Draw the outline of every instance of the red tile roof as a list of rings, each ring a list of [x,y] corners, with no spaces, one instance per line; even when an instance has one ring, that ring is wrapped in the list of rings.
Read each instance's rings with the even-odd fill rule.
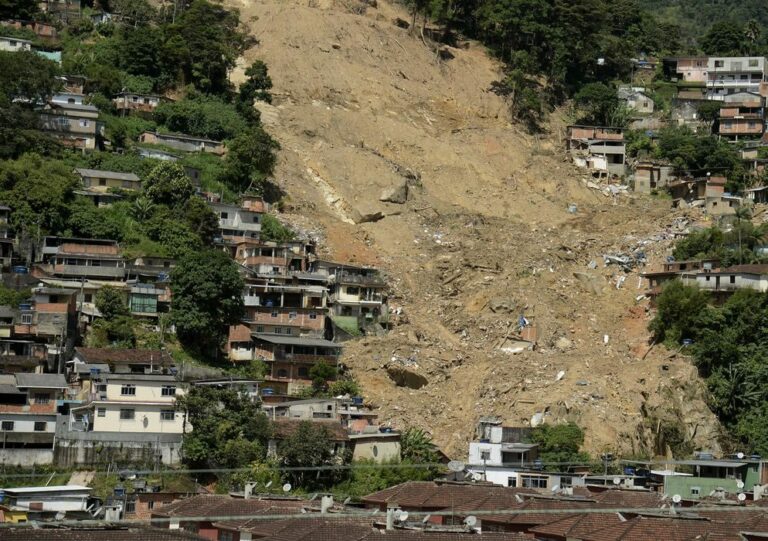
[[[283,514],[291,512],[300,513],[302,508],[307,502],[301,500],[283,499],[254,498],[250,499],[236,498],[225,495],[198,495],[186,499],[180,500],[153,511],[153,516],[171,517],[230,516],[248,516],[260,514]]]
[[[43,524],[34,529],[30,527],[13,527],[0,530],[0,538],[4,541],[206,541],[203,537],[185,531],[154,528],[137,527],[79,528],[47,528]]]
[[[281,440],[290,437],[299,427],[302,422],[310,422],[314,426],[322,426],[327,430],[329,438],[333,441],[348,441],[348,435],[346,430],[339,421],[325,421],[315,420],[311,421],[292,419],[277,419],[273,421],[274,435],[275,439]]]
[[[439,483],[423,481],[413,481],[400,484],[366,496],[361,499],[366,504],[380,506],[387,503],[396,503],[403,508],[436,510],[449,508],[460,509],[465,505],[474,504],[474,509],[478,509],[478,502],[484,501],[495,502],[485,509],[494,508],[498,501],[507,504],[515,499],[513,495],[523,493],[535,493],[530,489],[513,489],[492,485],[449,483]]]
[[[80,356],[85,363],[92,364],[106,363],[109,364],[144,364],[149,365],[150,363],[159,364],[173,364],[170,354],[161,350],[137,349],[86,348],[82,347],[75,348],[76,355]]]

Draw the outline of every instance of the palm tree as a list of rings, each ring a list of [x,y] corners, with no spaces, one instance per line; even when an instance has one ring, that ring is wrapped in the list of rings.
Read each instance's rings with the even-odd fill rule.
[[[150,217],[154,208],[154,203],[146,197],[142,196],[135,200],[130,210],[132,217],[139,222],[146,220]]]
[[[401,435],[401,454],[403,458],[416,463],[434,463],[437,459],[437,451],[436,447],[432,441],[431,436],[421,429],[412,427],[405,430]]]
[[[760,37],[760,25],[756,20],[752,19],[746,23],[744,31],[745,36],[750,43],[749,52],[751,54],[756,50],[756,46],[758,41]]]
[[[739,246],[739,264],[743,264],[742,251],[742,220],[751,220],[752,214],[750,207],[744,206],[742,205],[737,208],[735,214],[737,221],[738,238]]]

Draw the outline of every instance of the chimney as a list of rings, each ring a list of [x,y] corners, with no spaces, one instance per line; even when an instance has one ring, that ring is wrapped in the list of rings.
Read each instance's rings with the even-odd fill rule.
[[[394,530],[395,514],[399,509],[397,504],[390,503],[387,505],[386,520],[386,530],[390,531]]]
[[[327,513],[329,509],[333,506],[334,500],[332,495],[323,495],[321,498],[321,504],[320,509],[321,513]]]

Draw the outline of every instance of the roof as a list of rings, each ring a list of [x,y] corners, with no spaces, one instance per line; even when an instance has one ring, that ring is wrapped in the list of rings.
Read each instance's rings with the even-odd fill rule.
[[[83,491],[91,492],[92,488],[80,485],[58,485],[56,486],[21,487],[19,488],[7,488],[3,490],[7,493],[14,494],[33,494],[45,492]]]
[[[437,483],[429,481],[409,481],[362,497],[362,501],[366,504],[382,505],[388,503],[396,503],[404,508],[439,509],[454,507],[471,502],[477,502],[485,499],[498,497],[503,500],[502,504],[514,501],[514,496],[522,492],[535,492],[530,489],[509,489],[495,485],[447,483]],[[486,507],[486,509],[494,509],[499,507]]]
[[[726,467],[735,468],[742,467],[748,465],[748,462],[735,461],[721,460],[683,460],[675,462],[679,465],[703,466],[714,467]]]
[[[86,104],[73,104],[67,103],[51,102],[50,105],[54,108],[67,109],[75,111],[91,112],[95,113],[99,112],[98,108],[92,105]]]
[[[198,141],[214,143],[218,145],[222,144],[222,142],[202,137],[197,137],[189,135],[171,132],[163,133],[155,131],[156,132],[144,132],[147,133],[151,133],[157,137],[162,138],[180,139],[183,140]]]
[[[93,364],[97,363],[112,364],[173,364],[170,354],[161,350],[139,349],[85,348],[81,347],[77,347],[74,354],[87,363]]]
[[[72,243],[74,242],[65,242],[58,246],[58,253],[65,254],[101,255],[114,256],[119,256],[119,248],[115,240],[114,244]]]
[[[110,371],[109,365],[99,363],[95,364],[81,363],[73,363],[72,370],[79,374],[89,374],[93,370],[97,370],[102,373],[109,373]]]
[[[144,541],[204,541],[205,538],[183,530],[175,530],[141,527],[114,527],[92,528],[50,528],[36,524],[35,528],[15,526],[1,530],[3,541]]]
[[[153,510],[152,515],[167,517],[229,516],[248,516],[258,514],[282,514],[294,512],[298,514],[307,502],[300,500],[257,498],[246,499],[236,498],[226,495],[199,495],[177,501],[161,508]]]
[[[312,421],[295,419],[278,418],[272,421],[274,432],[274,438],[280,440],[288,438],[296,432],[302,423],[311,423],[313,427],[322,427],[327,430],[329,438],[333,441],[344,441],[348,440],[347,430],[337,421],[313,420]]]
[[[82,168],[76,168],[75,171],[83,177],[89,177],[108,178],[120,180],[135,181],[141,180],[138,176],[132,173],[126,173],[111,171]]]
[[[281,335],[271,335],[259,333],[252,333],[253,338],[274,344],[289,345],[325,347],[341,349],[342,345],[327,340],[314,338],[297,337]]]
[[[67,388],[68,386],[63,374],[47,374],[25,373],[17,373],[15,376],[18,387],[23,388],[31,387],[32,388]]]
[[[30,44],[33,42],[32,41],[15,37],[5,36],[0,36],[0,40],[5,40],[21,42]]]

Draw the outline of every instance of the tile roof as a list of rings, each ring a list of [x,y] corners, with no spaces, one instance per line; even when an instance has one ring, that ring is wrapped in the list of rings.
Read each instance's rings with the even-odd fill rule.
[[[75,171],[83,177],[87,177],[104,178],[131,181],[138,181],[140,180],[138,176],[132,173],[127,173],[111,171],[82,168],[76,168]]]
[[[59,254],[72,254],[95,255],[119,255],[119,248],[117,244],[98,244],[76,243],[65,242],[59,246],[58,251]]]
[[[310,421],[294,419],[277,419],[273,421],[274,437],[279,440],[288,438],[297,430],[302,422],[310,422],[314,426],[321,426],[327,429],[329,437],[334,441],[344,441],[348,440],[347,430],[343,427],[339,421],[332,421],[316,420]]]
[[[172,359],[170,354],[161,350],[139,349],[85,348],[78,346],[75,350],[75,354],[81,358],[84,362],[91,364],[101,363],[116,364],[172,364]]]
[[[153,528],[136,527],[94,528],[51,528],[12,527],[0,530],[0,537],[5,541],[204,541],[205,538],[185,531]]]
[[[514,496],[522,491],[529,492],[535,492],[529,489],[510,489],[494,485],[446,483],[437,483],[426,481],[410,481],[370,494],[362,498],[363,503],[370,505],[382,505],[388,503],[396,503],[404,508],[415,509],[440,509],[451,508],[458,509],[467,504],[480,502],[487,500],[496,503],[503,502],[504,504],[514,501]],[[479,507],[468,507],[475,509]]]
[[[274,499],[249,499],[235,498],[225,495],[199,495],[172,503],[161,508],[153,510],[152,514],[165,517],[231,516],[248,516],[260,514],[284,514],[293,512],[300,513],[302,507],[308,503],[302,500]]]

